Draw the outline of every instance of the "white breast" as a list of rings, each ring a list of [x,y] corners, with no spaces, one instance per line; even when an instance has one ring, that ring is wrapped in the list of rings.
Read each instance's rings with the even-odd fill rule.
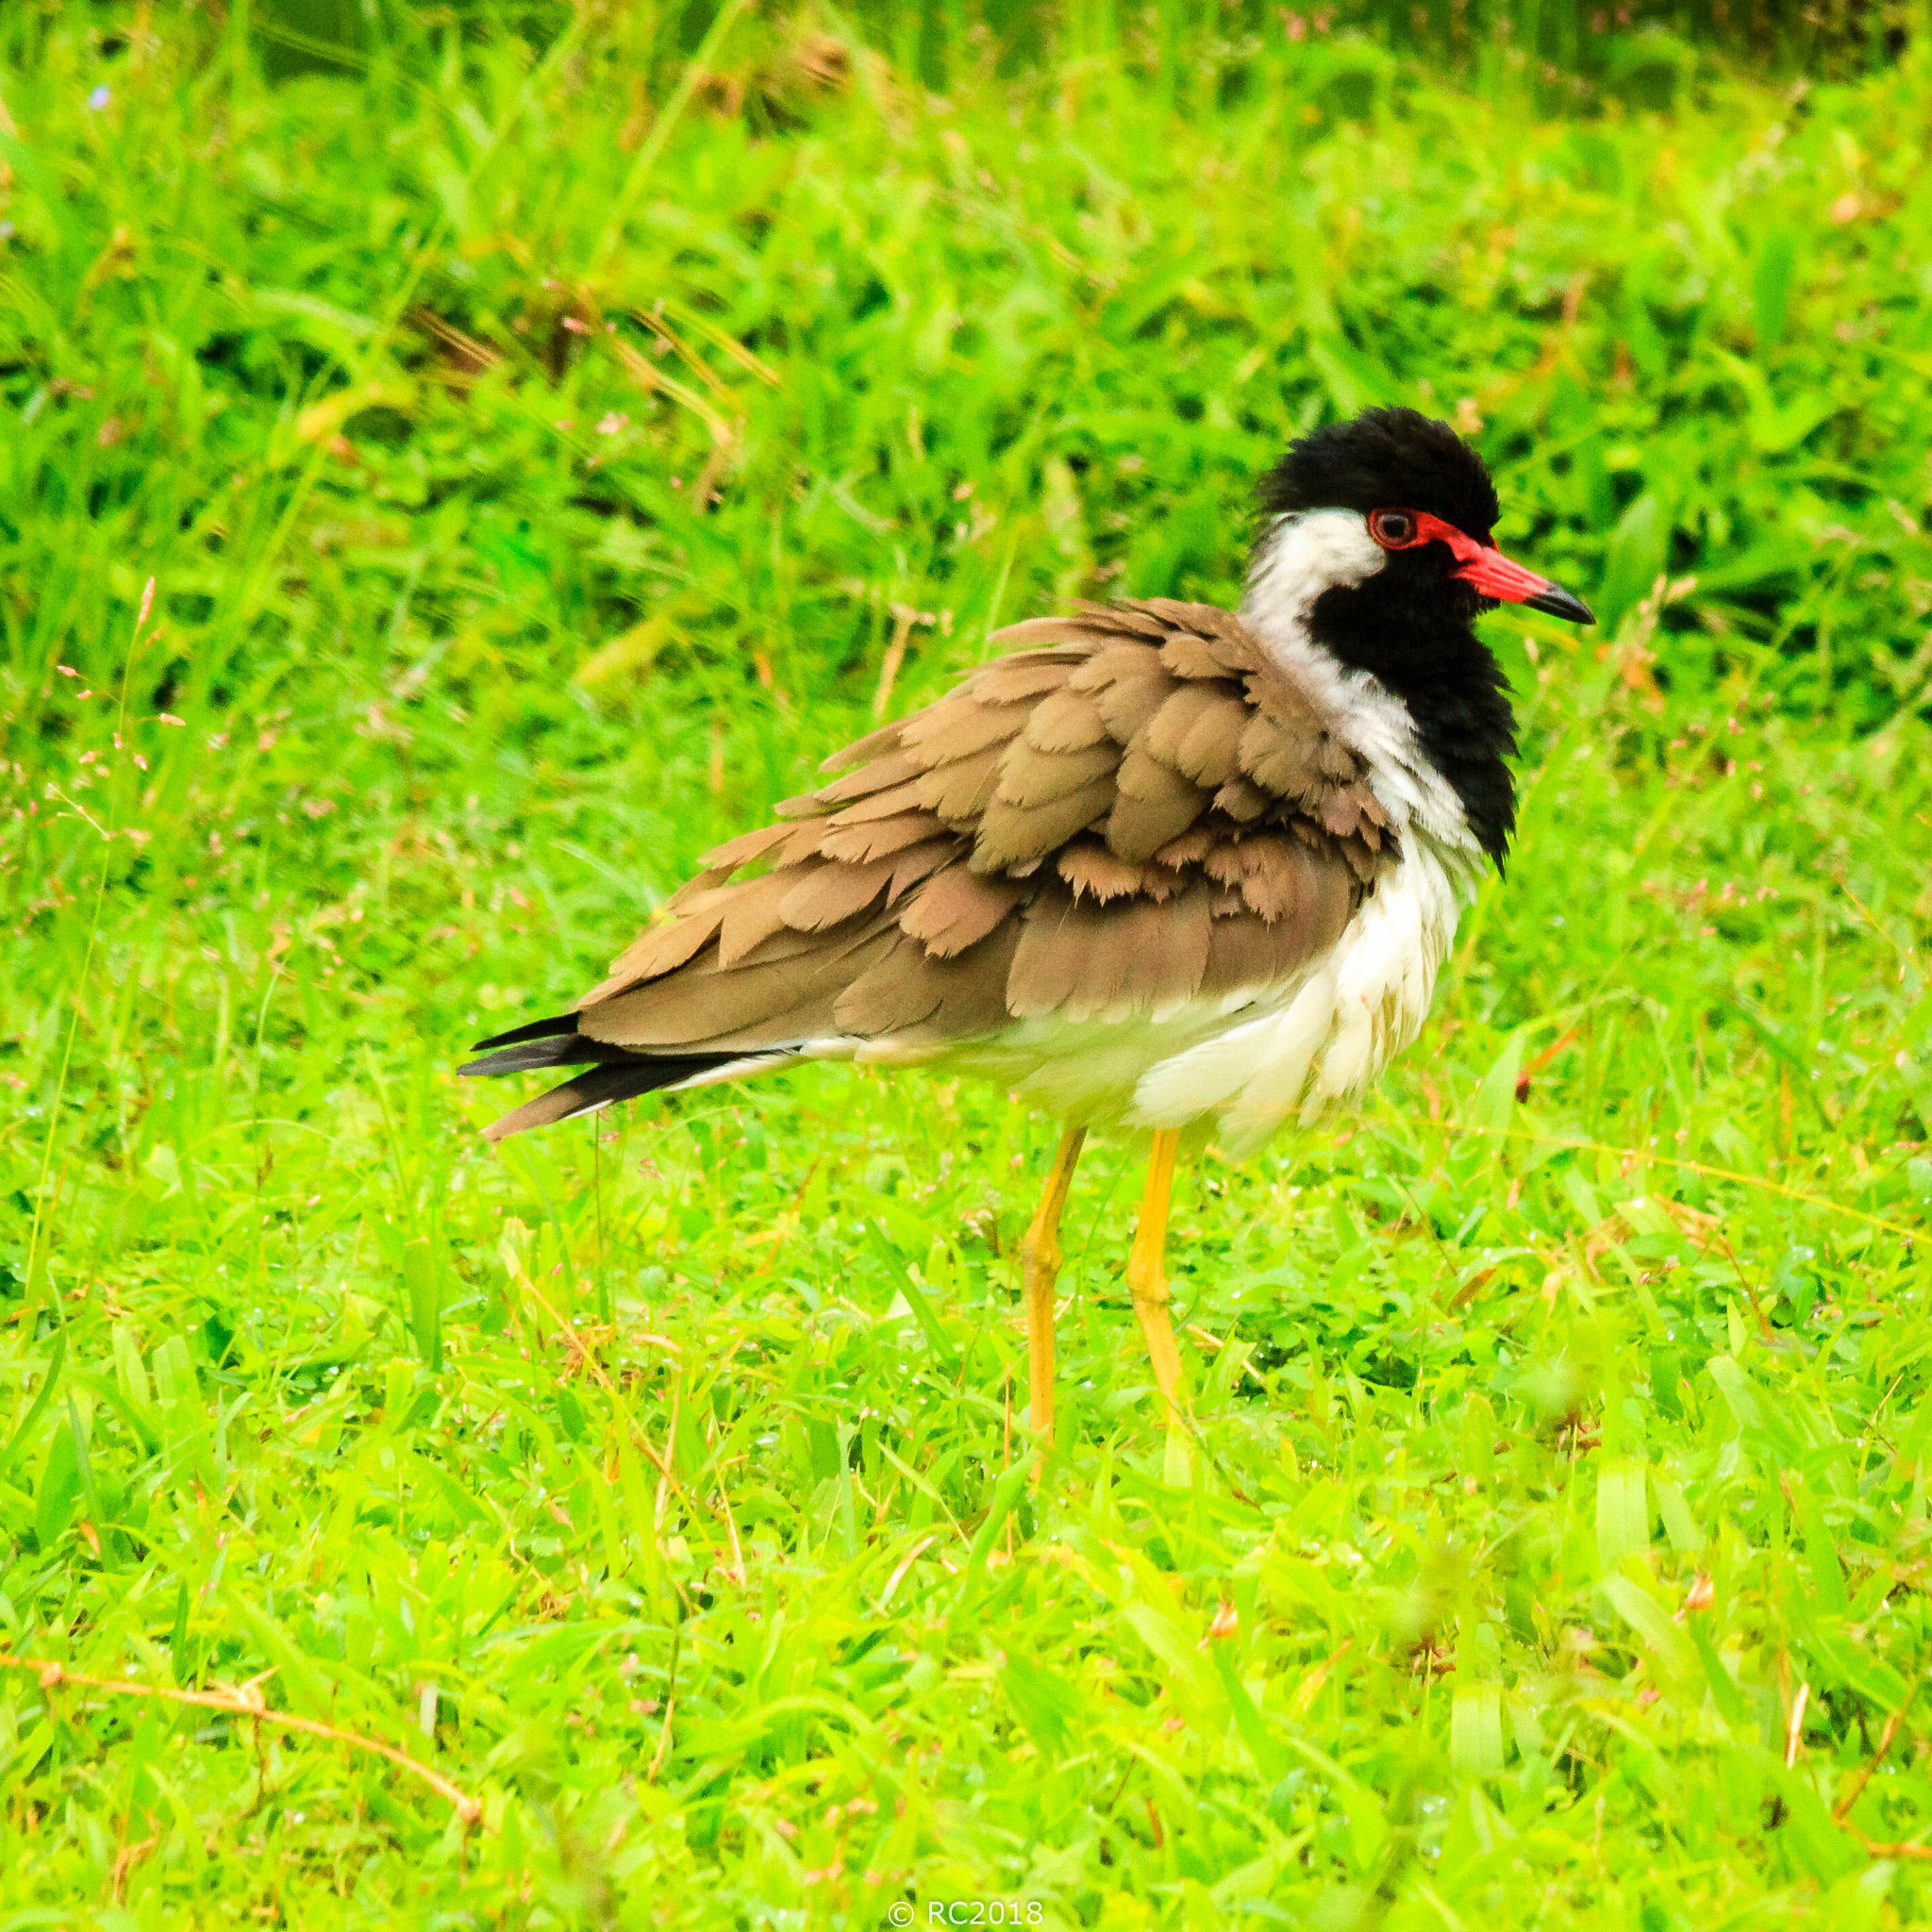
[[[1449,952],[1467,889],[1468,869],[1459,854],[1444,855],[1425,834],[1417,834],[1400,863],[1380,880],[1328,955],[1259,1008],[1230,1015],[1211,1036],[1152,1065],[1135,1087],[1129,1124],[1176,1128],[1213,1114],[1219,1141],[1231,1156],[1250,1151],[1291,1117],[1308,1120],[1330,1106],[1355,1100],[1418,1032],[1429,1008],[1438,970]]]

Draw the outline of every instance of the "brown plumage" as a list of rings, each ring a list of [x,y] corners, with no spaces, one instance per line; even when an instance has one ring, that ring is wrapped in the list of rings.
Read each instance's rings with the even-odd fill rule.
[[[1015,625],[994,641],[1012,647],[925,709],[874,732],[825,761],[841,776],[777,808],[777,822],[721,844],[574,1015],[580,1050],[718,1063],[840,1037],[920,1052],[994,1034],[1008,1021],[1057,1014],[1070,1020],[1158,1010],[1204,991],[1221,996],[1275,983],[1335,942],[1364,887],[1393,856],[1387,819],[1355,754],[1335,736],[1315,699],[1272,664],[1237,617],[1212,607],[1152,600]],[[495,1123],[492,1139],[558,1116],[547,1095]],[[580,1075],[589,1105],[606,1082]]]

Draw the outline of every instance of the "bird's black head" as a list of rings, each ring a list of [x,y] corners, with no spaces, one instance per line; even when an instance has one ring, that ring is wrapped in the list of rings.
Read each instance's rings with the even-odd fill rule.
[[[1400,508],[1429,513],[1485,544],[1501,512],[1496,493],[1481,457],[1447,425],[1405,408],[1374,408],[1350,421],[1323,427],[1295,442],[1259,487],[1260,508],[1271,515],[1331,508],[1353,509],[1364,517],[1374,511]]]
[[[1258,490],[1262,525],[1251,567],[1252,599],[1298,623],[1341,664],[1369,673],[1407,706],[1426,755],[1457,793],[1473,832],[1490,854],[1501,858],[1514,823],[1513,787],[1506,760],[1515,748],[1513,724],[1500,665],[1474,631],[1474,618],[1499,601],[1516,601],[1574,621],[1593,621],[1580,600],[1504,558],[1491,540],[1501,506],[1481,457],[1447,425],[1406,408],[1388,408],[1320,429],[1293,444]]]

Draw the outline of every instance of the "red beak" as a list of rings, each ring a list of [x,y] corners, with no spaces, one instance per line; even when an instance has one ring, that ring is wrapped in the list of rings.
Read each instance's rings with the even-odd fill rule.
[[[1480,543],[1441,520],[1424,512],[1416,515],[1419,541],[1440,541],[1447,543],[1460,565],[1452,575],[1474,586],[1484,595],[1500,601],[1517,603],[1579,624],[1594,624],[1593,615],[1579,597],[1507,558],[1496,547]]]

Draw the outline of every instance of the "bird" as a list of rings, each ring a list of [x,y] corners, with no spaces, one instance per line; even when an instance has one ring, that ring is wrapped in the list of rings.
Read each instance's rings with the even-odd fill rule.
[[[992,634],[987,658],[942,696],[832,754],[824,785],[776,806],[771,821],[720,844],[574,1008],[479,1041],[469,1076],[575,1070],[483,1130],[492,1141],[651,1091],[685,1092],[817,1059],[985,1074],[1060,1121],[1062,1134],[1020,1251],[1031,1431],[1042,1453],[1053,1445],[1058,1225],[1089,1130],[1139,1129],[1150,1135],[1147,1173],[1125,1275],[1173,1448],[1189,1423],[1166,1269],[1168,1205],[1183,1142],[1241,1158],[1291,1123],[1306,1129],[1359,1098],[1421,1029],[1461,912],[1507,852],[1515,822],[1513,717],[1504,672],[1474,621],[1505,601],[1585,625],[1595,621],[1580,598],[1505,557],[1492,539],[1501,505],[1483,458],[1451,425],[1391,406],[1301,435],[1259,484],[1243,597],[1238,610],[1155,596],[1031,617]]]

